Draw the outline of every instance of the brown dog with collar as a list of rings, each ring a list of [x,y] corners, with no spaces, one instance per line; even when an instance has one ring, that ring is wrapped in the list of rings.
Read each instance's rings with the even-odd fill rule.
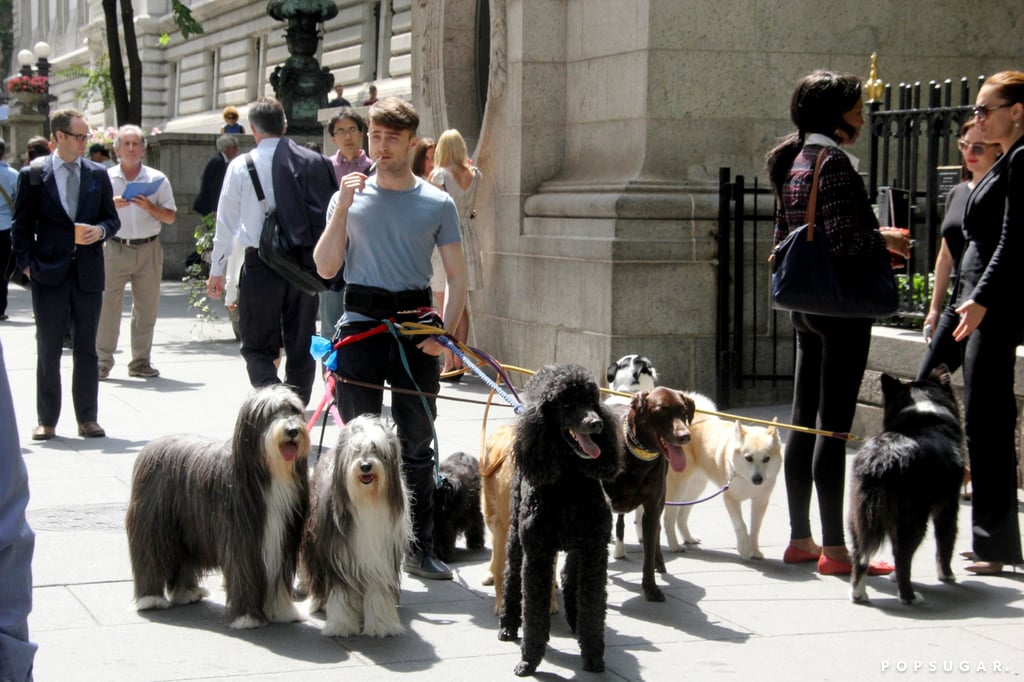
[[[640,392],[634,395],[628,407],[620,406],[611,408],[621,420],[620,436],[624,444],[625,466],[622,472],[604,486],[614,512],[620,514],[616,526],[617,539],[621,541],[623,534],[622,514],[643,507],[641,540],[643,551],[642,586],[645,599],[649,601],[664,601],[664,594],[655,582],[655,571],[662,573],[666,571],[660,544],[661,519],[666,497],[666,475],[670,467],[674,471],[682,471],[687,466],[683,448],[690,440],[689,426],[694,417],[695,407],[693,400],[681,391],[665,387],[658,387],[648,392]]]

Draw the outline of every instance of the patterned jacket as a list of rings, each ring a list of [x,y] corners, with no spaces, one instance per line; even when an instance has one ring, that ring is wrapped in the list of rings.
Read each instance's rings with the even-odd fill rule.
[[[837,147],[829,147],[820,172],[815,225],[826,232],[830,254],[840,257],[852,257],[886,252],[886,246],[862,181],[844,152]],[[807,203],[809,199],[815,162],[822,145],[806,145],[798,154],[783,188],[782,197],[776,212],[774,239],[776,245],[784,239],[789,232],[805,223]]]

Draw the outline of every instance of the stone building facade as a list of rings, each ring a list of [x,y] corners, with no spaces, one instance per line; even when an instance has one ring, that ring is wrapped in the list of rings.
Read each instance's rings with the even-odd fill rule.
[[[575,361],[601,374],[610,359],[631,351],[653,357],[666,384],[712,392],[714,384],[717,180],[719,166],[750,176],[760,175],[765,151],[788,129],[788,98],[798,77],[819,66],[866,75],[869,54],[879,53],[881,77],[892,82],[955,78],[1024,67],[1020,38],[1024,5],[1015,2],[934,0],[821,3],[787,0],[343,0],[337,17],[324,24],[320,60],[346,87],[346,97],[358,101],[372,80],[381,94],[409,96],[423,114],[422,134],[436,135],[450,126],[462,129],[486,178],[476,221],[481,234],[487,287],[471,297],[476,343],[508,363],[532,368],[553,361]],[[282,25],[263,14],[265,1],[192,0],[190,7],[207,32],[184,42],[174,34],[166,47],[159,44],[159,34],[172,31],[168,0],[136,0],[135,9],[146,71],[145,123],[183,136],[216,131],[224,104],[243,105],[269,90],[268,75],[285,57]],[[47,0],[16,11],[15,36],[25,45],[44,38],[56,46],[55,66],[90,62],[104,50],[99,0]],[[74,83],[54,83],[62,104],[73,100]],[[111,122],[94,104],[89,111],[96,124]]]

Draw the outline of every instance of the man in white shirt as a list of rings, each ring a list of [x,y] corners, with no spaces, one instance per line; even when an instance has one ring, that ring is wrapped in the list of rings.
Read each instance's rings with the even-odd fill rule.
[[[120,330],[125,285],[130,282],[133,300],[130,331],[132,356],[128,366],[128,376],[147,378],[158,377],[160,373],[151,363],[152,342],[159,304],[160,285],[163,267],[163,250],[159,238],[162,225],[173,223],[176,218],[176,206],[169,181],[163,173],[141,163],[148,146],[143,131],[137,125],[124,125],[120,129],[113,145],[121,162],[107,170],[114,191],[114,201],[121,223],[121,230],[105,245],[105,288],[97,338],[97,350],[100,380],[107,379],[112,368]],[[151,193],[123,198],[132,183],[160,183]]]
[[[258,252],[265,216],[276,209],[279,225],[304,267],[314,272],[313,247],[324,229],[327,205],[338,184],[329,159],[284,137],[287,127],[284,109],[275,98],[263,97],[249,107],[248,121],[257,146],[252,152],[236,157],[228,167],[220,195],[207,291],[210,298],[220,298],[224,292],[225,273],[232,250],[237,247],[245,251],[238,295],[239,331],[241,350],[251,385],[256,388],[280,382],[277,364],[281,348],[285,349],[284,383],[292,387],[304,404],[309,402],[317,365],[309,351],[310,338],[315,332],[318,297],[314,294],[307,294],[281,277],[262,261]],[[265,200],[259,201],[248,166],[251,157]]]

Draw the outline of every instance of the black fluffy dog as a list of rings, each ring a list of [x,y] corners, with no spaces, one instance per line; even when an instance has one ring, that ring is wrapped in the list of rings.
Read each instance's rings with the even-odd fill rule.
[[[438,558],[448,563],[453,555],[457,538],[460,533],[465,535],[467,548],[478,549],[484,547],[484,522],[481,504],[481,478],[479,464],[476,459],[462,452],[456,452],[444,460],[439,467],[441,481],[434,491],[434,527],[433,531],[434,549]]]
[[[598,385],[590,372],[574,364],[542,367],[526,384],[526,408],[516,424],[513,451],[516,468],[512,485],[512,517],[507,547],[508,561],[504,576],[503,598],[499,614],[499,640],[508,641],[515,639],[522,624],[521,660],[513,670],[519,677],[533,674],[544,654],[550,630],[550,596],[556,552],[567,552],[561,578],[567,621],[578,637],[585,671],[604,671],[604,631],[607,602],[607,544],[611,529],[611,512],[601,482],[614,478],[624,465],[615,421],[601,402]]]
[[[867,601],[865,577],[870,559],[887,537],[892,545],[900,600],[907,604],[922,598],[913,591],[911,580],[911,561],[926,532],[929,516],[933,521],[937,546],[936,557],[939,580],[954,581],[951,562],[957,530],[958,496],[965,468],[961,452],[962,428],[947,368],[940,364],[924,382],[903,383],[883,373],[881,381],[884,398],[884,432],[866,441],[854,459],[850,507],[848,522],[852,539],[854,568],[851,577],[851,596],[854,602]]]

